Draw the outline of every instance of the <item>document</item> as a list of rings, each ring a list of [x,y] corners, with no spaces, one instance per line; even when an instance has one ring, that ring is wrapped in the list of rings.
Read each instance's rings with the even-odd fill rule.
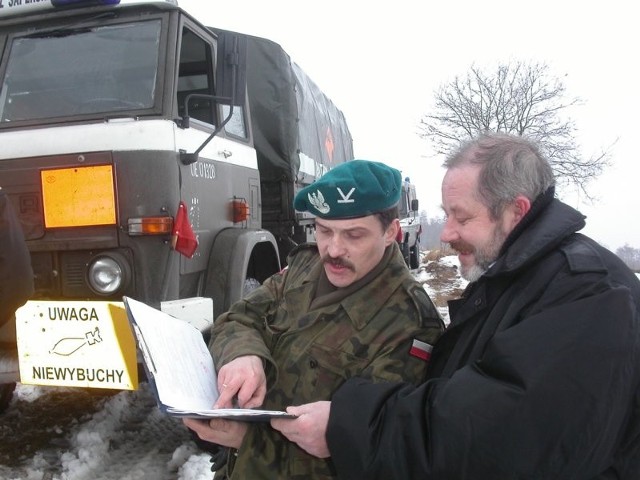
[[[128,318],[132,326],[138,347],[141,353],[148,379],[156,397],[160,410],[172,416],[198,418],[225,418],[247,421],[265,421],[271,418],[296,418],[282,411],[234,408],[224,409],[211,409],[219,395],[217,387],[217,377],[213,360],[200,331],[192,325],[134,299],[127,297],[123,297]]]

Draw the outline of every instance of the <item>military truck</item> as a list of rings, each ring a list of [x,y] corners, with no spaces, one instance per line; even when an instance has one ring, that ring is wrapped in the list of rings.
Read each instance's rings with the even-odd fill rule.
[[[344,115],[278,44],[269,40],[208,27],[170,0],[0,0],[0,184],[12,201],[26,236],[35,277],[35,298],[60,301],[121,300],[125,295],[159,308],[164,302],[184,300],[183,314],[188,317],[192,299],[213,299],[211,318],[224,311],[247,290],[281,269],[289,251],[313,233],[313,219],[292,210],[294,194],[332,167],[353,157],[352,139]]]
[[[401,198],[399,204],[399,214],[401,230],[398,239],[399,246],[407,265],[411,269],[415,269],[419,268],[420,262],[420,237],[422,230],[420,219],[418,215],[419,201],[416,195],[416,189],[414,184],[412,184],[409,177],[406,176],[402,184]]]

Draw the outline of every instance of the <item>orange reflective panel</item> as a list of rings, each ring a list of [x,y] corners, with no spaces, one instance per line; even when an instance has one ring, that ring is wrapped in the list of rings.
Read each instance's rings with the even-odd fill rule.
[[[46,228],[69,227],[99,225],[111,225],[116,223],[115,195],[113,173],[111,165],[92,166],[46,170],[41,171],[41,178],[45,223]]]

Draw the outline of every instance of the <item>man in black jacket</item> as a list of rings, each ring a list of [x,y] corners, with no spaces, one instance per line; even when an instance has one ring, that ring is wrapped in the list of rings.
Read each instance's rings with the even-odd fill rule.
[[[571,479],[575,480],[640,479],[640,281],[616,256],[577,231],[585,226],[583,215],[555,198],[552,169],[533,144],[519,137],[487,134],[467,144],[445,162],[447,170],[442,187],[442,200],[447,219],[441,238],[458,252],[462,275],[470,281],[462,298],[449,303],[451,325],[434,347],[427,379],[419,388],[403,384],[373,383],[357,378],[347,381],[328,401],[288,408],[300,417],[294,421],[272,421],[272,425],[313,455],[331,457],[341,479]]]

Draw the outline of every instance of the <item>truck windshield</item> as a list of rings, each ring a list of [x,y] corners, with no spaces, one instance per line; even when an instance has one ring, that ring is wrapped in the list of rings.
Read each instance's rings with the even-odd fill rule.
[[[10,45],[9,56],[0,94],[0,123],[44,119],[77,115],[116,112],[149,108],[153,107],[158,64],[161,23],[159,19],[142,22],[87,28],[76,28],[14,38]]]

